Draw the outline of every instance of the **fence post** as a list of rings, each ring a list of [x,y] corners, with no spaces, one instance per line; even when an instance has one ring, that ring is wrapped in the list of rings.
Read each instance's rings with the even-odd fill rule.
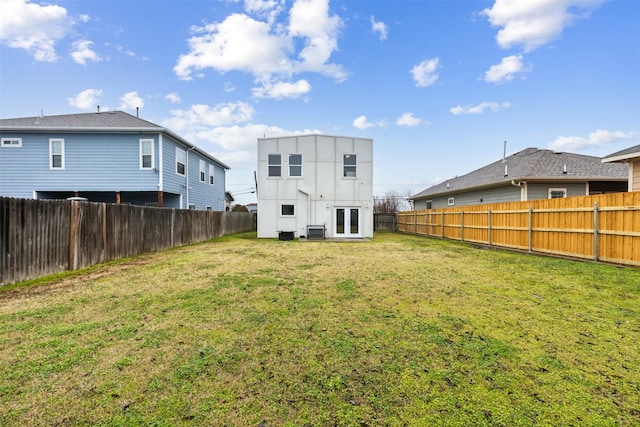
[[[71,201],[70,235],[69,236],[69,270],[73,271],[77,269],[78,263],[78,249],[79,244],[78,240],[79,234],[79,201]]]
[[[594,204],[594,216],[593,220],[594,226],[593,225],[594,241],[593,243],[594,247],[594,261],[597,262],[598,260],[598,232],[599,226],[598,221],[599,215],[598,204],[596,201]]]
[[[444,210],[442,211],[441,212],[441,230],[442,238],[445,238],[445,224],[444,220],[445,220]]]
[[[491,209],[488,209],[488,245],[491,246]]]
[[[464,241],[464,211],[461,211],[461,241],[465,242]]]
[[[417,235],[417,211],[414,211],[414,234]]]
[[[528,221],[528,250],[530,254],[532,251],[532,218],[533,210],[531,206],[529,206]]]

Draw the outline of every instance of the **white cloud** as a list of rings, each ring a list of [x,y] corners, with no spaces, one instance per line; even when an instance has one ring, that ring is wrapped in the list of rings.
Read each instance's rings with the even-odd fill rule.
[[[376,124],[368,122],[366,117],[365,115],[361,115],[352,122],[353,126],[359,129],[365,129],[377,126]]]
[[[192,32],[197,34],[189,40],[190,52],[180,56],[174,68],[174,72],[182,79],[189,80],[193,71],[208,68],[212,68],[222,73],[234,70],[249,72],[260,77],[278,72],[290,71],[293,67],[287,54],[292,48],[290,41],[284,37],[271,33],[271,27],[266,23],[257,21],[244,14],[231,14],[223,22],[192,28]]]
[[[2,0],[0,4],[0,43],[12,48],[24,49],[38,61],[49,62],[55,62],[58,57],[55,50],[56,41],[63,39],[71,30],[73,26],[73,19],[69,17],[65,8],[56,5],[36,4],[31,3],[27,0]]]
[[[74,62],[85,66],[88,60],[95,62],[102,61],[102,58],[95,52],[91,48],[93,42],[86,40],[80,40],[74,42],[72,46],[71,56]]]
[[[411,127],[416,126],[422,123],[422,119],[418,118],[413,115],[413,113],[407,112],[401,115],[396,121],[396,125],[403,126]]]
[[[165,99],[169,100],[171,103],[175,104],[179,104],[181,103],[181,99],[179,95],[178,94],[174,92],[174,93],[167,94],[165,97]]]
[[[138,94],[135,90],[127,93],[122,96],[120,100],[120,104],[118,108],[124,110],[134,110],[137,108],[142,109],[144,106],[144,102],[142,98]]]
[[[102,97],[103,91],[99,89],[88,89],[81,92],[74,97],[67,98],[67,100],[71,106],[84,110],[87,110],[95,108],[99,105],[100,99],[100,95]]]
[[[298,57],[302,60],[297,64],[296,69],[302,71],[314,71],[328,75],[338,80],[343,80],[347,77],[339,65],[327,63],[333,51],[337,49],[337,39],[343,21],[336,15],[330,16],[329,11],[329,0],[296,0],[289,12],[289,36],[294,37],[302,37],[305,47],[299,52]]]
[[[492,7],[486,9],[482,12],[489,20],[492,25],[501,28],[496,37],[499,47],[508,48],[515,46],[522,46],[526,51],[530,51],[550,42],[560,36],[565,28],[571,25],[578,19],[586,17],[593,10],[599,7],[606,0],[496,0]]]
[[[213,107],[206,105],[192,105],[188,110],[171,110],[172,117],[164,120],[163,124],[169,128],[179,133],[188,132],[193,133],[219,126],[226,126],[250,121],[253,118],[254,110],[252,106],[243,102],[236,102],[234,103],[218,104]]]
[[[330,56],[337,48],[337,38],[343,21],[336,15],[330,15],[328,0],[296,0],[289,11],[288,26],[283,23],[277,23],[271,17],[266,21],[253,18],[245,14],[236,13],[228,16],[221,22],[192,27],[193,36],[189,41],[189,52],[180,56],[174,68],[174,73],[181,79],[190,80],[194,71],[210,68],[222,73],[234,70],[251,73],[258,82],[269,82],[282,79],[288,80],[292,75],[303,72],[315,72],[327,75],[339,81],[346,79],[346,74],[340,65],[328,63]],[[250,1],[245,3],[246,10],[261,13],[269,9],[271,16],[282,9],[283,2]],[[297,45],[302,45],[302,49],[296,50]]]
[[[530,71],[530,68],[524,66],[522,55],[511,55],[502,59],[500,64],[491,66],[489,70],[485,74],[485,82],[500,84],[507,81],[511,81],[516,75]]]
[[[387,32],[388,30],[386,24],[383,22],[375,21],[375,20],[374,16],[371,16],[371,22],[372,30],[378,34],[381,41],[387,40],[388,36]]]
[[[411,73],[415,81],[416,87],[426,87],[431,85],[435,83],[438,78],[437,70],[439,63],[439,58],[435,58],[423,60],[420,64],[417,65],[412,68]]]
[[[289,82],[263,83],[262,87],[252,89],[253,96],[257,98],[270,98],[274,99],[293,98],[297,98],[311,91],[311,85],[305,80],[299,80],[295,82]]]
[[[604,130],[597,130],[588,134],[588,137],[571,136],[567,137],[563,136],[559,136],[553,141],[549,143],[549,148],[555,150],[561,151],[566,150],[571,151],[575,151],[593,147],[600,147],[605,146],[622,139],[628,139],[633,137],[637,134],[634,132],[610,131]]]
[[[494,102],[483,102],[479,104],[474,106],[470,105],[452,107],[450,110],[451,113],[455,115],[466,114],[481,114],[487,109],[496,112],[510,107],[512,105],[508,102],[504,102],[500,103]]]

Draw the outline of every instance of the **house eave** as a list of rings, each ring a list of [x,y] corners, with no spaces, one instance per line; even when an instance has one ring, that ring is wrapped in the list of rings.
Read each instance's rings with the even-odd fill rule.
[[[455,188],[443,191],[417,196],[409,200],[419,200],[430,199],[438,197],[445,197],[462,193],[466,193],[474,191],[479,191],[487,189],[510,186],[517,182],[528,183],[555,183],[553,184],[585,183],[590,181],[613,182],[626,182],[628,178],[624,177],[565,177],[552,176],[548,177],[522,177],[510,178],[492,183],[476,186]]]
[[[640,151],[636,152],[634,152],[625,154],[610,156],[601,159],[602,164],[603,163],[625,163],[631,160],[635,159],[640,158]]]

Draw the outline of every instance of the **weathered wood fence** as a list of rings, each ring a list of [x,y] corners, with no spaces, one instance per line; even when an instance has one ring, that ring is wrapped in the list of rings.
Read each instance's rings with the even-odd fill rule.
[[[395,231],[397,224],[397,217],[395,213],[374,213],[374,231]]]
[[[398,231],[407,233],[451,239],[505,248],[511,248],[530,252],[552,254],[629,265],[640,266],[640,192],[631,192],[579,197],[481,205],[402,212],[398,214]]]
[[[73,270],[116,259],[208,240],[213,238],[254,229],[254,215],[249,213],[167,209],[147,207],[71,201],[0,198],[0,286],[67,270]]]

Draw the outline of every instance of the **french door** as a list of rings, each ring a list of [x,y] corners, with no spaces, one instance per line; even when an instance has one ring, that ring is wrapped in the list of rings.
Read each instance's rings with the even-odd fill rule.
[[[361,237],[360,224],[360,208],[355,207],[347,208],[335,208],[335,237]]]

